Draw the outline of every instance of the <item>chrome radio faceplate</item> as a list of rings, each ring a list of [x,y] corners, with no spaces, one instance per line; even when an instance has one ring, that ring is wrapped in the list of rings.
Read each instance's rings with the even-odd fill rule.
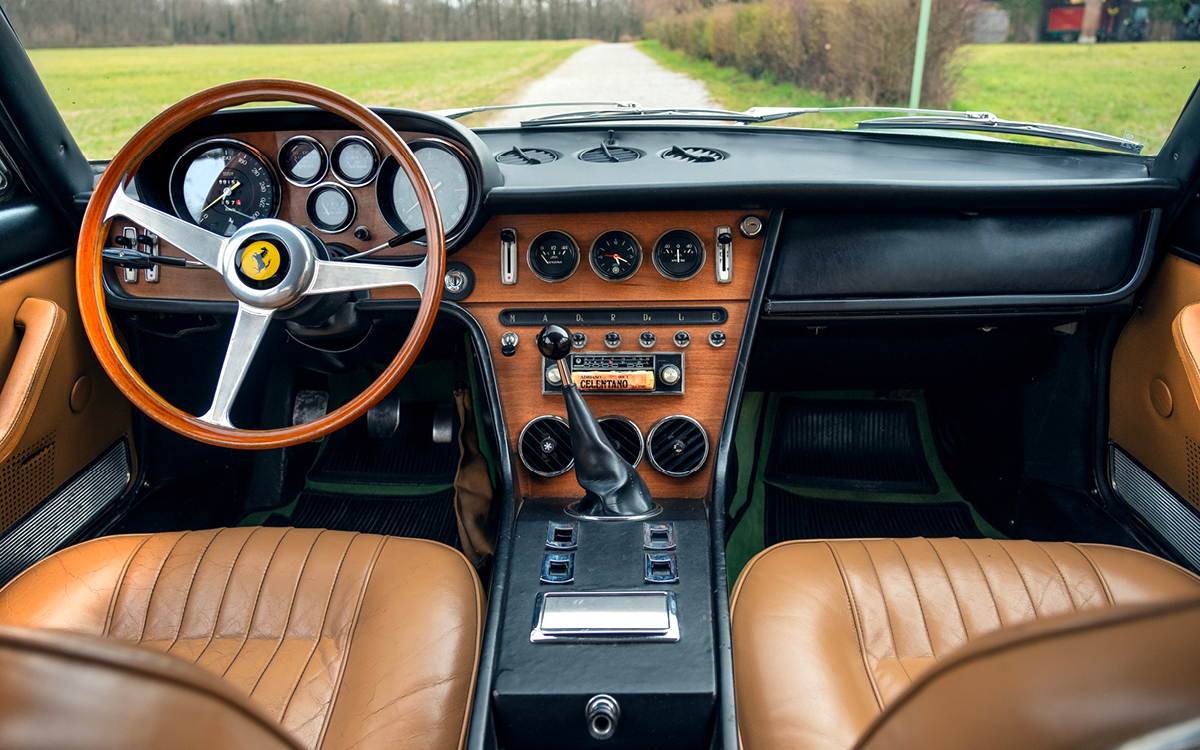
[[[641,352],[593,352],[572,352],[568,357],[572,378],[582,392],[592,394],[612,394],[683,395],[685,388],[684,352],[651,353]],[[543,358],[542,377],[542,394],[561,394],[561,378],[555,363]]]

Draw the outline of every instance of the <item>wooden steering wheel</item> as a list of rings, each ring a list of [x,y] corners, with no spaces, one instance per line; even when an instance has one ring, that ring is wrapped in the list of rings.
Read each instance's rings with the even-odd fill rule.
[[[77,290],[83,324],[101,365],[124,395],[142,411],[171,430],[206,443],[232,448],[261,449],[290,446],[322,437],[354,421],[384,397],[412,366],[432,327],[440,300],[445,263],[445,233],[433,192],[411,149],[387,123],[366,107],[334,91],[306,83],[282,80],[250,80],[217,86],[180,101],[150,121],[114,156],[95,188],[84,217],[76,257]],[[255,219],[227,238],[131,199],[123,189],[142,161],[168,138],[191,123],[222,108],[250,103],[278,101],[315,106],[339,115],[369,135],[396,160],[413,185],[426,226],[428,254],[416,267],[323,260],[310,236],[289,223],[275,219]],[[239,305],[211,407],[201,416],[190,415],[169,404],[138,375],[118,344],[106,309],[102,254],[113,216],[124,216],[221,275]],[[353,400],[314,422],[270,430],[243,430],[230,424],[230,410],[272,317],[312,296],[398,285],[413,286],[421,296],[416,320],[395,358],[377,379]],[[251,280],[241,269],[242,260],[255,254],[252,245],[260,251],[268,245],[282,257],[276,273],[266,279]]]

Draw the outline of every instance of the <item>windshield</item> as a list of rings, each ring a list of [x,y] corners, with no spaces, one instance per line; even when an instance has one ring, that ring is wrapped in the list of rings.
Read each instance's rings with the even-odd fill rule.
[[[1200,4],[1177,0],[1040,0],[937,0],[879,0],[851,5],[841,0],[762,0],[736,4],[673,0],[597,0],[581,5],[565,0],[492,0],[488,4],[438,0],[289,0],[20,0],[4,8],[65,120],[89,159],[107,159],[145,122],[177,100],[220,82],[257,77],[295,78],[325,85],[370,105],[443,111],[492,105],[552,103],[545,108],[471,112],[461,121],[471,127],[510,126],[572,111],[607,109],[628,114],[633,103],[643,108],[744,111],[756,108],[896,107],[904,112],[809,112],[770,123],[793,128],[867,128],[946,137],[1001,138],[1068,147],[1157,154],[1197,82],[1200,55]],[[885,120],[917,109],[989,113],[1024,127],[999,129],[965,121]],[[1117,137],[1098,140],[1030,126],[1046,124]],[[693,113],[692,120],[720,124],[720,117]]]

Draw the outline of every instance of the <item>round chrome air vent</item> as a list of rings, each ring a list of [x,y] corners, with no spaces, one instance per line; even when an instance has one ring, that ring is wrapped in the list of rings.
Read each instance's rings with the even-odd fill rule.
[[[697,421],[687,416],[677,415],[663,418],[650,429],[646,439],[649,461],[655,469],[664,474],[674,477],[686,477],[700,469],[706,461],[709,450],[709,442],[706,433]]]
[[[506,165],[539,165],[556,161],[559,157],[558,153],[550,150],[537,148],[521,148],[514,146],[509,150],[496,155],[497,162]]]
[[[602,144],[599,147],[587,150],[578,155],[581,160],[591,163],[621,163],[633,161],[639,159],[643,153],[631,148]]]
[[[635,468],[639,464],[644,454],[645,443],[638,426],[626,417],[613,415],[599,418],[598,422],[612,446],[622,458]]]
[[[573,467],[574,459],[567,421],[552,415],[544,415],[531,420],[522,430],[519,440],[519,454],[524,465],[531,471],[541,476],[552,477],[564,474]]]
[[[724,160],[728,156],[724,152],[714,149],[699,147],[687,147],[673,146],[661,154],[662,159],[690,163],[710,163]]]

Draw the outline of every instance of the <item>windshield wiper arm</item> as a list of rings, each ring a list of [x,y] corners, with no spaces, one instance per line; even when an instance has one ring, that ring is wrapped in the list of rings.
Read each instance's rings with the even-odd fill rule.
[[[955,115],[995,119],[990,113],[960,112],[889,107],[807,107],[799,108],[755,107],[742,112],[726,110],[701,108],[642,108],[637,106],[618,110],[591,110],[550,115],[523,121],[522,126],[536,126],[598,121],[652,120],[691,121],[730,121],[741,124],[760,124],[805,115],[823,113],[883,112],[918,113],[928,115]]]
[[[986,118],[967,118],[953,115],[939,116],[892,117],[861,121],[856,124],[859,129],[916,129],[959,130],[973,132],[988,132],[1048,138],[1094,146],[1100,148],[1135,154],[1141,154],[1144,145],[1133,140],[1073,127],[1030,122],[1005,120],[994,117]]]
[[[588,101],[584,102],[552,102],[525,104],[516,104],[494,105],[463,108],[456,108],[432,111],[429,113],[452,119],[457,119],[474,113],[505,110],[573,106],[608,106],[619,110],[624,109],[642,109],[638,103],[630,101]]]

